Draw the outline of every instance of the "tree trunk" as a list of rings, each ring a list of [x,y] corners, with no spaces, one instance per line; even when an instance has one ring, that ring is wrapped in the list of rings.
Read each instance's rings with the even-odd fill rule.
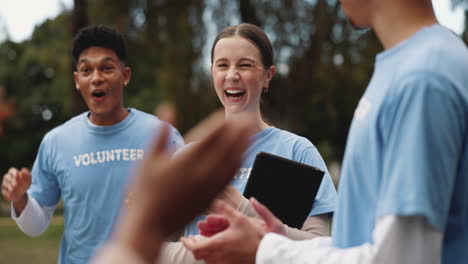
[[[75,36],[80,29],[88,25],[87,6],[87,0],[74,0],[74,6],[72,16],[72,35]],[[83,100],[81,94],[75,89],[75,85],[72,77],[71,79],[72,85],[71,84],[72,90],[72,108],[71,106],[72,115],[76,115],[86,110],[87,110],[87,106]],[[75,66],[72,60],[71,67],[71,72],[75,72]]]

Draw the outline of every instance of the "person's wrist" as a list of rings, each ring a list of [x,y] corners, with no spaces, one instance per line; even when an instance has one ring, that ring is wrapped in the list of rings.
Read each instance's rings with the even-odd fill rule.
[[[241,195],[237,203],[237,206],[235,207],[237,211],[241,211],[242,207],[243,208],[244,201],[245,199],[248,203],[248,200]]]
[[[14,200],[11,201],[14,203],[23,203],[27,202],[28,197],[27,196],[27,192],[24,192],[22,195],[18,196],[18,198]]]
[[[114,241],[118,244],[127,248],[135,253],[147,262],[153,264],[157,257],[158,248],[160,247],[163,242],[163,236],[158,228],[150,225],[147,225],[142,222],[135,219],[130,219],[133,217],[126,217],[122,222],[122,223],[116,230]]]
[[[28,201],[28,196],[26,192],[17,199],[11,201],[15,210],[16,214],[19,216],[22,212],[26,206]]]
[[[242,202],[243,198],[244,198],[242,194],[233,188],[234,189],[233,192],[233,196],[234,198],[232,207],[235,208],[239,207]]]

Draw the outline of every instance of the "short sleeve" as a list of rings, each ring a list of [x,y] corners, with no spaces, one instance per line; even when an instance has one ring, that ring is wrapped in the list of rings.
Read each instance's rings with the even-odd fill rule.
[[[312,210],[309,216],[328,213],[334,213],[337,201],[337,193],[333,183],[330,175],[324,161],[318,151],[315,147],[310,147],[305,150],[300,157],[298,161],[318,168],[325,172],[325,173],[313,204]]]
[[[393,88],[395,92],[388,99],[384,109],[379,118],[382,139],[384,143],[383,150],[383,164],[380,187],[378,194],[377,216],[394,215],[421,215],[427,218],[428,222],[439,231],[443,231],[445,228],[455,181],[459,159],[462,149],[465,119],[462,102],[453,85],[444,78],[438,75],[421,73],[411,75],[401,79]]]
[[[38,153],[32,169],[32,183],[28,191],[29,195],[36,199],[39,204],[43,206],[55,206],[59,201],[61,194],[59,186],[56,175],[53,172],[51,145],[51,139],[48,133],[44,138],[40,145]]]

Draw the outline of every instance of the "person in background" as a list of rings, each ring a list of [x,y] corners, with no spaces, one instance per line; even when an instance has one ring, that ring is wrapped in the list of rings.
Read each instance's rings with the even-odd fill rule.
[[[11,202],[11,215],[23,232],[32,237],[40,235],[47,228],[57,203],[62,199],[64,203],[64,231],[60,246],[59,263],[87,263],[98,247],[109,238],[120,209],[130,172],[136,162],[143,159],[152,135],[159,132],[163,123],[154,116],[135,109],[124,107],[123,90],[129,83],[131,78],[131,69],[126,65],[127,60],[124,40],[118,32],[108,26],[98,25],[82,29],[74,38],[72,52],[76,68],[74,75],[76,89],[79,90],[89,109],[46,134],[41,144],[31,172],[27,168],[20,169],[12,168],[4,175],[2,185],[2,195]],[[168,148],[176,148],[183,144],[183,140],[177,131],[171,127],[169,132]]]

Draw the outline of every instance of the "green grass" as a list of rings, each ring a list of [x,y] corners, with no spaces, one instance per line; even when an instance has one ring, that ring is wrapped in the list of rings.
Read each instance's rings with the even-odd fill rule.
[[[57,263],[57,259],[61,235],[63,231],[63,216],[54,216],[51,223],[45,233],[38,237],[34,238],[29,237],[22,232],[11,218],[7,217],[0,217],[0,262],[7,260],[10,263],[15,263],[19,264],[26,263],[33,263],[42,264]]]

